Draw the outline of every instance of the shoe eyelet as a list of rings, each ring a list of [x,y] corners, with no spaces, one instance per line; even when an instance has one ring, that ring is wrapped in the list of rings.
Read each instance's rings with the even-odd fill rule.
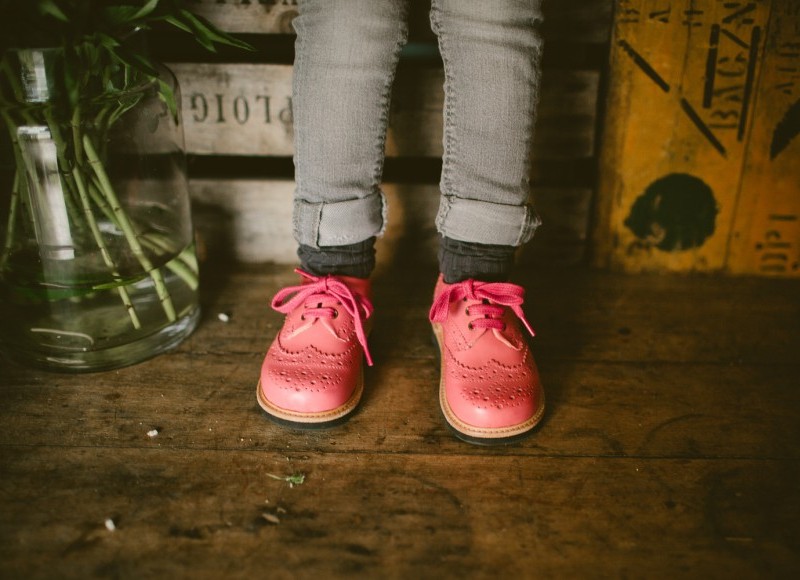
[[[467,326],[469,330],[474,330],[474,327],[472,323],[470,321]]]
[[[300,318],[302,320],[300,321],[305,321],[305,316],[303,313]]]
[[[333,309],[333,317],[334,319],[338,318],[339,314],[339,311],[337,309]]]
[[[468,316],[470,315],[470,311],[468,306],[465,310],[465,314]]]

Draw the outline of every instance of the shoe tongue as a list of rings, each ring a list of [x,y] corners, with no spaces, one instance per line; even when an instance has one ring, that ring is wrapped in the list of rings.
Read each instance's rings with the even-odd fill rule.
[[[520,351],[521,345],[511,337],[507,336],[504,331],[497,329],[491,329],[491,332],[495,338],[497,340],[509,348],[515,351]]]
[[[348,347],[348,342],[339,336],[330,319],[326,318],[317,318],[304,321],[290,331],[283,334],[282,338],[285,347],[291,350],[300,350],[310,347],[324,353],[337,353],[344,352]]]
[[[513,365],[518,363],[519,357],[519,352],[522,347],[518,337],[496,329],[486,328],[463,352],[465,358],[462,362],[469,364],[481,365],[492,359],[502,364]]]
[[[328,294],[320,293],[309,296],[305,301],[303,305],[307,308],[322,308],[336,306],[337,298]]]

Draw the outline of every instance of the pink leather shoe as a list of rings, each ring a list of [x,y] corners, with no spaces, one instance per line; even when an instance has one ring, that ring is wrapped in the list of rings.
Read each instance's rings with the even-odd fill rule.
[[[265,355],[257,392],[258,403],[274,421],[294,427],[309,428],[327,427],[340,422],[356,409],[363,392],[363,356],[371,366],[364,325],[372,312],[370,281],[363,279],[331,275],[318,277],[299,270],[294,270],[303,277],[302,285],[285,288],[277,293],[272,302],[272,308],[286,315],[285,323]]]
[[[534,334],[521,309],[525,290],[519,286],[508,283],[487,283],[471,280],[447,285],[441,275],[435,289],[430,318],[439,348],[441,369],[439,393],[441,409],[448,424],[459,438],[472,443],[486,444],[509,443],[529,434],[544,415],[544,395],[534,359],[519,326],[520,320],[530,334]]]

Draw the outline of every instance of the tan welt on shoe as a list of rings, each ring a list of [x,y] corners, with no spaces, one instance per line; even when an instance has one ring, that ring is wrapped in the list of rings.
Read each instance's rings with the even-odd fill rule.
[[[370,281],[364,279],[330,275],[319,277],[297,270],[303,278],[301,285],[286,288],[277,293],[271,306],[286,316],[284,323],[267,352],[262,367],[257,392],[258,403],[270,417],[278,422],[298,427],[321,427],[346,419],[357,407],[363,392],[363,359],[372,364],[367,347],[365,323],[372,313]]]
[[[544,393],[533,356],[520,326],[520,321],[532,336],[534,334],[521,309],[525,291],[519,286],[508,283],[487,283],[471,280],[448,285],[440,275],[434,293],[434,302],[430,312],[430,318],[440,354],[440,403],[442,412],[448,424],[462,440],[480,444],[507,443],[528,435],[544,416]]]

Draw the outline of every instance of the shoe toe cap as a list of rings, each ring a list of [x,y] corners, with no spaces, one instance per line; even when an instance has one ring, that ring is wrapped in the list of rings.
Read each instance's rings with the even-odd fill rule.
[[[471,379],[449,380],[446,392],[447,404],[455,417],[466,425],[480,429],[505,429],[525,424],[535,417],[543,402],[542,391],[536,375],[524,373],[522,377],[510,378],[505,380],[483,381]]]
[[[307,365],[278,365],[264,364],[261,375],[261,387],[264,397],[271,403],[279,408],[298,413],[319,413],[339,408],[349,400],[357,386],[357,377],[355,371],[346,367]]]

